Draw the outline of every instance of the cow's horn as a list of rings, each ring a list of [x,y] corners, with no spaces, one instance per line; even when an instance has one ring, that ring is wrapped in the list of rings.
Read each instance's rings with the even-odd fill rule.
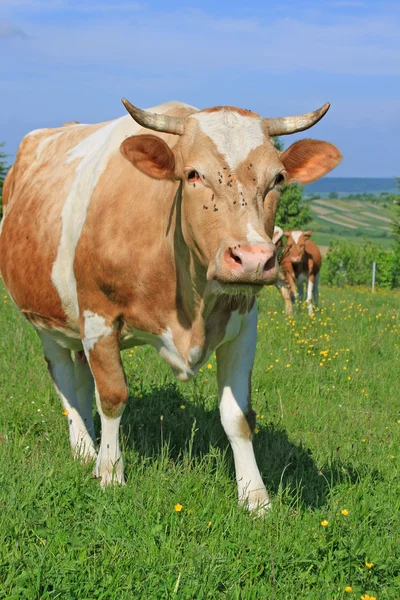
[[[330,107],[330,103],[326,103],[319,109],[302,115],[276,118],[265,118],[263,120],[267,127],[270,136],[276,136],[290,134],[305,130],[316,124],[326,113]]]
[[[126,99],[122,97],[122,102],[129,113],[135,121],[143,127],[157,131],[179,135],[183,133],[184,128],[185,118],[157,114],[148,112],[140,109],[134,106]]]

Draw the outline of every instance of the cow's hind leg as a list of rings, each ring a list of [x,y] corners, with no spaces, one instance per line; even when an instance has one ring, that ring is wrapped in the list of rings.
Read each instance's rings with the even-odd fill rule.
[[[80,351],[75,353],[74,368],[75,373],[76,393],[81,416],[92,439],[95,441],[95,437],[93,417],[94,382],[94,379],[84,352]]]
[[[96,466],[96,476],[100,478],[102,487],[109,484],[116,483],[124,484],[124,473],[119,441],[119,428],[122,415],[128,396],[128,389],[120,355],[119,342],[119,333],[106,325],[103,318],[92,313],[86,317],[87,322],[85,328],[86,337],[82,341],[94,377],[96,402],[101,421],[101,441]]]
[[[41,331],[38,333],[43,345],[45,357],[47,362],[50,375],[57,393],[60,398],[68,421],[70,442],[72,451],[75,458],[81,458],[85,460],[93,460],[96,456],[96,452],[93,439],[87,428],[78,400],[74,365],[71,356],[71,351],[61,346],[56,342],[47,334]]]

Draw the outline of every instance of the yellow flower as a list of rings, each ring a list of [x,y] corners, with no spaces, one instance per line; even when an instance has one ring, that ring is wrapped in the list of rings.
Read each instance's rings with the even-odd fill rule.
[[[364,443],[367,441],[367,440],[365,438],[360,441]]]
[[[368,569],[371,569],[374,565],[375,564],[371,562],[371,563],[366,561],[365,564]]]
[[[353,590],[351,586],[346,586],[345,588],[345,592],[351,593]]]
[[[188,509],[187,512],[188,515],[192,514],[193,510],[192,512],[192,509]]]
[[[291,364],[289,363],[285,366],[288,368],[292,367],[291,366]]]
[[[207,366],[208,369],[212,369],[213,368],[212,364],[208,363]]]
[[[367,595],[369,594],[365,594],[361,596],[361,600],[376,600],[376,597],[372,596]]]
[[[341,512],[342,515],[347,516],[349,513],[350,512],[346,509],[343,509]]]
[[[260,433],[258,432],[260,431],[258,427],[255,427],[254,432],[256,434]]]
[[[320,526],[326,527],[328,525],[328,521],[325,519],[323,520],[322,520],[320,524],[322,525]]]
[[[181,404],[183,405],[180,405],[180,409],[184,410],[185,409],[185,405]]]
[[[400,419],[396,421],[398,422],[396,423],[400,424]]]
[[[181,504],[177,503],[174,507],[175,511],[177,512],[181,512],[183,507]]]
[[[212,521],[209,521],[207,525],[209,527],[213,526],[212,525]]]
[[[67,416],[69,414],[67,409],[66,408],[63,412],[63,415]]]

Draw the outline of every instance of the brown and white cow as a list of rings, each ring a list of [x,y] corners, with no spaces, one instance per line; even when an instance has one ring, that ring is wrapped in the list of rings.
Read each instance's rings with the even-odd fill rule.
[[[280,263],[282,270],[288,283],[294,300],[298,297],[303,302],[304,294],[303,284],[307,282],[307,295],[306,299],[309,314],[313,314],[313,307],[312,300],[314,299],[315,306],[318,306],[318,298],[319,276],[322,260],[320,251],[317,245],[310,240],[313,231],[285,231],[284,234],[287,238],[286,246],[284,247],[282,259]]]
[[[275,248],[271,240],[281,183],[295,179],[305,184],[322,176],[336,166],[342,157],[336,147],[323,141],[300,140],[281,153],[276,151],[270,137],[309,128],[323,116],[329,106],[303,116],[265,119],[250,111],[229,107],[218,107],[200,111],[183,103],[166,103],[144,112],[123,101],[130,115],[105,123],[90,125],[72,124],[59,128],[32,131],[21,143],[15,163],[5,182],[5,211],[0,238],[0,269],[13,301],[38,332],[53,382],[67,415],[73,455],[96,462],[96,473],[102,484],[125,481],[119,442],[119,424],[129,394],[119,350],[141,344],[152,344],[180,380],[190,380],[216,350],[221,419],[234,453],[239,502],[262,511],[270,502],[256,463],[252,443],[254,416],[250,402],[250,382],[256,343],[257,323],[256,293],[266,284],[274,284],[277,273]],[[93,389],[101,421],[101,445],[96,453],[92,411]]]

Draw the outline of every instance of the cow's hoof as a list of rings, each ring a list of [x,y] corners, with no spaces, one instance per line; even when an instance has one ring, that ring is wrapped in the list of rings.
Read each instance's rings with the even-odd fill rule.
[[[72,450],[73,458],[83,463],[89,464],[92,462],[97,460],[97,453],[95,448],[92,443],[86,443],[82,442],[82,443],[75,446]]]
[[[261,517],[269,511],[272,507],[269,497],[265,489],[251,491],[246,499],[243,504],[251,514],[251,516],[256,517],[256,518]]]

